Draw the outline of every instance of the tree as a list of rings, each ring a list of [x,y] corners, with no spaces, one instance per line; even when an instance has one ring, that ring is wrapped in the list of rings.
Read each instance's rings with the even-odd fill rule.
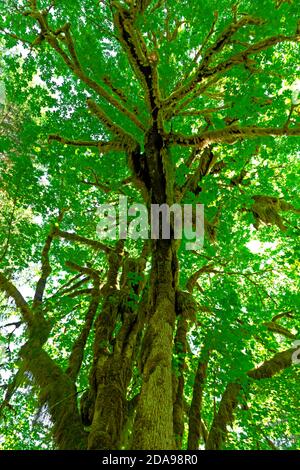
[[[23,113],[17,130],[18,149],[12,136],[3,137],[3,168],[14,174],[22,173],[21,197],[13,204],[31,211],[31,219],[15,220],[14,236],[2,234],[10,248],[4,252],[0,277],[0,289],[14,304],[6,303],[3,317],[9,319],[17,307],[16,328],[22,328],[4,365],[11,377],[1,408],[12,429],[19,420],[25,447],[44,447],[50,433],[56,449],[197,449],[201,445],[208,449],[235,448],[297,448],[295,431],[280,439],[287,428],[281,413],[288,414],[289,429],[296,427],[296,377],[300,372],[292,360],[299,321],[296,315],[297,270],[299,266],[293,244],[298,234],[296,188],[298,140],[300,129],[297,93],[291,87],[299,75],[296,66],[300,38],[297,5],[291,2],[264,0],[257,5],[247,1],[99,1],[25,1],[16,3],[8,0],[2,4],[2,32],[5,40],[5,77],[8,99]],[[121,193],[131,201],[153,204],[205,204],[205,242],[204,249],[189,253],[176,239],[99,241],[96,232],[98,204],[117,201]],[[37,420],[45,436],[40,441],[24,423],[39,408]],[[14,417],[14,394],[18,397],[24,387],[27,410]],[[13,202],[13,183],[4,175],[8,195]],[[266,428],[260,433],[254,422],[262,419]],[[25,275],[27,284],[24,294],[20,286]],[[4,324],[6,335],[15,334]],[[4,446],[12,447],[9,435]],[[282,421],[272,427],[274,417]]]

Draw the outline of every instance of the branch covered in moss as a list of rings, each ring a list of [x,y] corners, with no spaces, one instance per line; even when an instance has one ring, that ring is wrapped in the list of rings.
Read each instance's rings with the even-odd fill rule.
[[[49,141],[56,141],[64,145],[79,147],[93,147],[97,148],[101,152],[105,152],[113,150],[122,150],[123,148],[122,143],[116,140],[108,141],[94,141],[76,140],[65,138],[59,135],[55,134],[51,134],[47,137]]]
[[[36,5],[31,4],[31,10],[23,11],[23,16],[29,16],[37,22],[40,28],[40,34],[32,44],[32,46],[39,45],[42,41],[46,41],[61,57],[68,68],[85,84],[103,98],[121,113],[128,117],[139,129],[144,129],[143,125],[139,120],[134,113],[129,110],[117,99],[105,90],[105,88],[87,75],[83,69],[82,64],[80,64],[76,53],[75,46],[70,30],[71,26],[68,22],[57,30],[53,30],[48,23],[46,11],[39,11]],[[68,53],[66,53],[63,46],[67,45]]]
[[[297,339],[297,335],[296,335],[292,333],[287,329],[283,327],[275,322],[271,321],[272,322],[266,322],[265,321],[264,326],[266,326],[268,330],[274,333],[276,333],[282,336],[286,337],[290,339]]]
[[[55,229],[56,231],[55,225],[52,225],[49,233],[47,237],[42,251],[41,258],[41,275],[37,283],[32,307],[34,311],[42,302],[45,289],[48,277],[51,273],[51,268],[49,258],[49,254],[52,242],[55,236]],[[57,225],[62,221],[65,211],[66,210],[62,210],[59,215],[57,221]]]
[[[234,412],[238,404],[239,399],[239,395],[242,389],[241,384],[237,381],[228,384],[223,395],[220,403],[218,412],[213,421],[209,434],[206,446],[206,450],[216,450],[221,449],[225,441],[227,434],[227,427],[233,423],[234,419]],[[294,349],[292,348],[276,354],[271,359],[267,360],[260,366],[249,371],[245,374],[251,379],[256,380],[268,379],[279,373],[292,365],[292,356]],[[250,381],[248,385],[252,385]]]
[[[160,107],[160,95],[157,72],[158,52],[154,51],[149,52],[143,37],[134,22],[134,14],[133,16],[115,2],[113,6],[117,9],[114,15],[114,23],[119,35],[119,40],[125,51],[134,72],[142,86],[145,94],[146,101],[150,109],[150,113],[154,121],[157,119],[159,107]]]
[[[93,287],[90,291],[91,295],[91,298],[88,310],[86,316],[84,325],[78,337],[74,343],[72,349],[69,359],[66,374],[75,382],[79,373],[82,363],[84,355],[84,351],[89,334],[99,305],[100,299],[100,280],[97,274],[93,273]]]
[[[123,129],[115,123],[113,121],[102,109],[95,101],[91,99],[87,99],[87,103],[88,107],[92,114],[94,114],[107,128],[109,130],[118,137],[121,141],[124,148],[130,148],[134,147],[134,138]]]
[[[255,24],[261,24],[261,20],[248,17],[246,17],[245,22],[242,20],[232,25],[220,35],[214,46],[211,47],[204,56],[203,60],[189,82],[176,89],[164,102],[164,106],[168,107],[176,102],[185,98],[203,79],[214,76],[219,77],[236,65],[241,65],[245,64],[251,55],[254,55],[275,45],[286,42],[299,42],[300,37],[298,33],[292,36],[277,35],[267,38],[249,46],[242,51],[235,54],[226,60],[213,67],[209,67],[210,62],[217,52],[223,48],[230,38],[237,30],[235,25],[239,25],[238,28],[244,26],[249,20],[249,24]]]
[[[33,313],[31,309],[20,292],[12,282],[0,271],[0,290],[3,292],[9,297],[13,298],[16,305],[20,310],[23,318],[29,327],[33,326],[34,321],[34,317]]]
[[[167,106],[170,100],[181,99],[187,94],[191,92],[195,87],[206,75],[210,63],[217,53],[221,52],[230,41],[232,37],[238,31],[247,25],[261,25],[265,22],[260,18],[256,18],[246,15],[239,20],[233,22],[223,30],[223,31],[217,38],[213,45],[209,47],[203,55],[203,57],[191,81],[185,85],[177,86],[173,93],[166,101]],[[208,38],[210,38],[217,20],[217,14],[213,24],[213,25]],[[204,50],[200,47],[200,51]],[[198,58],[200,54],[197,54]]]
[[[248,139],[254,139],[258,137],[263,137],[292,136],[296,137],[300,136],[300,127],[288,128],[290,129],[282,128],[277,128],[269,127],[265,128],[256,126],[249,126],[241,127],[234,125],[222,129],[202,132],[198,135],[192,136],[186,136],[182,134],[170,134],[168,138],[170,144],[174,144],[191,147],[195,146],[199,148],[199,149],[204,148],[213,143],[223,143],[234,144],[236,141]]]
[[[49,412],[53,423],[53,434],[57,447],[61,450],[81,450],[86,449],[87,436],[80,419],[77,404],[77,395],[75,386],[70,377],[68,377],[48,354],[36,341],[33,336],[22,348],[20,354],[24,361],[27,370],[31,372],[40,390],[40,400],[42,404],[47,403]]]
[[[89,246],[94,249],[104,251],[105,253],[109,253],[114,252],[114,249],[96,240],[92,240],[73,233],[71,233],[57,229],[55,232],[55,236],[71,241],[77,242],[84,245]]]
[[[284,211],[290,211],[296,213],[300,213],[300,210],[295,208],[292,204],[286,203],[283,199],[273,196],[257,195],[253,195],[252,198],[254,202],[250,209],[253,214],[255,221],[254,225],[257,230],[261,223],[268,225],[276,225],[280,230],[285,231],[287,227],[284,224],[281,216],[279,212]]]

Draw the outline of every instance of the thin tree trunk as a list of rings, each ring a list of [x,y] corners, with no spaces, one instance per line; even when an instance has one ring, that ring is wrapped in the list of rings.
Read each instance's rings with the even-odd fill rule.
[[[174,388],[173,420],[174,426],[174,435],[177,449],[181,449],[184,430],[184,372],[186,368],[185,357],[187,350],[187,340],[186,338],[188,327],[187,319],[180,315],[178,321],[174,348],[179,357],[178,369],[173,372]]]
[[[199,447],[199,442],[201,435],[203,425],[202,422],[202,409],[203,393],[206,380],[207,369],[208,363],[208,355],[204,360],[203,356],[199,361],[194,383],[193,392],[193,396],[189,414],[189,423],[188,446],[188,450],[197,450]]]
[[[145,260],[124,259],[122,265],[121,291],[116,289],[119,262],[120,258],[111,260],[110,273],[104,305],[98,320],[95,344],[95,361],[91,376],[91,400],[93,404],[93,415],[88,444],[88,449],[104,449],[111,450],[120,448],[123,430],[127,420],[128,409],[127,396],[127,391],[132,375],[132,367],[136,352],[137,337],[143,325],[144,318],[143,305],[144,296],[137,309],[132,309],[128,303],[131,293],[139,296],[142,285],[141,281],[136,285],[133,293],[127,273],[135,272],[140,278],[145,267]],[[113,331],[118,321],[123,323],[117,336],[113,339]]]

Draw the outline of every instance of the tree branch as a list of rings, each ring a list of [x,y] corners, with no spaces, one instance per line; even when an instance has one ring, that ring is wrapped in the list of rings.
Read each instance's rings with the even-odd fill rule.
[[[226,438],[228,425],[232,424],[234,417],[234,412],[237,406],[239,395],[242,389],[242,385],[238,382],[230,382],[227,386],[221,400],[218,412],[213,421],[209,434],[206,446],[206,450],[216,450],[221,449]],[[271,378],[292,365],[292,355],[295,349],[293,348],[277,353],[270,359],[265,361],[262,365],[247,372],[246,375],[253,380],[258,380]]]
[[[276,323],[276,322],[271,321],[269,322],[265,322],[264,325],[270,331],[274,333],[276,333],[282,336],[286,337],[290,339],[297,339],[297,335],[296,335],[292,333],[287,329]]]
[[[94,284],[95,282],[98,286],[98,283],[100,271],[90,267],[86,267],[79,265],[76,263],[71,261],[67,261],[66,264],[66,266],[74,270],[82,273],[87,275],[94,280]]]
[[[66,239],[66,240],[71,241],[77,242],[91,247],[96,250],[100,250],[105,252],[106,253],[112,253],[116,251],[112,248],[98,241],[89,239],[76,234],[63,231],[62,231],[58,229],[55,232],[55,236]]]
[[[25,372],[23,363],[21,363],[16,373],[12,378],[10,382],[8,383],[3,402],[1,403],[0,408],[0,418],[2,414],[5,407],[12,408],[11,404],[10,406],[10,401],[16,391],[21,385],[24,380],[24,372]]]
[[[0,271],[0,289],[8,295],[6,296],[13,298],[17,307],[21,311],[23,319],[27,324],[30,328],[34,322],[34,318],[33,313],[31,309],[20,292],[11,281],[7,279],[5,275]]]
[[[35,338],[31,337],[27,343],[21,349],[20,356],[24,359],[24,363],[26,367],[33,375],[36,382],[40,389],[40,399],[42,403],[47,402],[53,425],[53,434],[57,445],[60,450],[81,450],[86,449],[87,433],[85,432],[78,412],[76,388],[74,382],[61,369],[42,347],[38,345]]]
[[[131,148],[136,145],[133,137],[129,134],[123,129],[112,121],[112,120],[109,116],[105,114],[101,107],[94,101],[91,99],[87,99],[87,103],[88,107],[93,114],[114,134],[121,139],[124,148]]]
[[[178,115],[183,116],[203,116],[213,114],[214,112],[218,112],[227,109],[228,109],[232,106],[229,104],[227,105],[220,106],[218,107],[202,109],[202,110],[191,109],[184,111],[179,112]]]
[[[279,35],[267,38],[250,46],[241,52],[235,54],[228,59],[215,66],[210,68],[209,64],[212,58],[218,51],[222,50],[224,46],[236,31],[235,28],[235,24],[234,24],[223,32],[213,47],[208,50],[193,77],[188,83],[179,87],[165,100],[163,102],[164,107],[168,107],[173,103],[184,98],[205,78],[222,74],[236,65],[242,64],[246,62],[249,56],[256,54],[273,46],[285,42],[299,42],[300,36],[297,32],[294,36],[289,36]],[[261,24],[261,20],[248,17],[245,18],[246,23],[244,24],[243,19],[236,23],[242,25],[249,24],[253,21],[255,22],[251,24]]]
[[[59,54],[68,68],[84,83],[102,97],[115,108],[130,119],[138,128],[144,130],[144,125],[139,120],[136,115],[127,109],[122,103],[107,92],[104,87],[86,75],[80,63],[76,54],[74,41],[70,32],[70,24],[67,23],[57,30],[53,30],[49,25],[47,19],[47,11],[39,12],[36,4],[31,3],[31,10],[26,11],[22,14],[25,16],[30,16],[39,23],[41,31],[40,36],[35,40],[39,43],[44,40]],[[63,49],[60,44],[61,42],[66,45],[70,56]]]
[[[272,322],[274,322],[284,317],[293,318],[294,318],[294,312],[295,311],[291,310],[286,312],[282,312],[278,314],[277,314],[272,318]]]
[[[99,152],[104,152],[112,150],[120,150],[124,149],[122,143],[116,140],[108,141],[92,141],[76,140],[68,139],[56,134],[51,134],[47,137],[49,141],[56,141],[64,145],[74,146],[79,147],[94,147],[98,148]]]
[[[211,27],[206,37],[201,45],[198,50],[193,59],[192,64],[188,71],[183,78],[182,81],[183,82],[188,78],[194,66],[197,62],[202,52],[208,43],[211,37],[215,31],[215,27],[219,16],[217,12],[215,12],[214,19],[212,23]],[[174,91],[175,91],[180,88],[180,85],[177,85],[177,86]]]
[[[160,94],[158,82],[157,69],[158,56],[157,51],[149,53],[145,42],[140,32],[134,24],[135,15],[130,15],[127,10],[126,10],[114,2],[114,7],[116,8],[116,12],[114,15],[114,23],[119,35],[119,40],[124,49],[127,54],[129,61],[136,76],[141,84],[145,94],[146,101],[150,109],[150,113],[154,121],[157,119],[160,106]]]
[[[35,310],[42,304],[43,298],[44,293],[48,277],[51,273],[51,268],[49,258],[49,254],[52,242],[55,236],[56,226],[52,225],[48,236],[45,242],[43,250],[42,249],[41,260],[42,266],[41,271],[41,275],[37,283],[32,306],[33,310]],[[66,210],[64,208],[60,213],[57,220],[57,225],[62,221],[64,214]]]
[[[249,16],[245,16],[238,21],[231,23],[218,37],[213,45],[207,49],[196,72],[194,77],[190,83],[184,86],[178,86],[172,94],[171,97],[176,99],[182,97],[187,93],[191,92],[194,88],[205,75],[205,71],[209,69],[208,68],[209,64],[214,56],[218,53],[222,51],[224,47],[228,44],[230,40],[235,33],[242,28],[247,25],[261,25],[265,22],[261,19]],[[208,36],[203,45],[199,50],[194,61],[197,60],[208,41],[214,31],[214,27],[218,18],[216,14],[216,17],[213,23],[212,28]],[[179,96],[176,98],[177,93]],[[204,74],[202,78],[202,73]]]
[[[100,302],[100,281],[99,276],[95,271],[93,274],[93,289],[91,289],[91,299],[89,307],[86,316],[85,322],[80,334],[74,343],[71,354],[69,358],[66,374],[75,382],[78,376],[82,363],[84,355],[84,351],[89,334]]]
[[[234,125],[222,129],[202,132],[201,134],[193,136],[185,136],[181,134],[170,134],[168,138],[170,143],[179,145],[192,147],[195,146],[200,149],[202,149],[213,143],[223,143],[234,144],[237,140],[252,139],[261,137],[292,136],[300,136],[300,126],[288,129],[282,128],[265,128],[254,126],[249,126],[241,127]]]

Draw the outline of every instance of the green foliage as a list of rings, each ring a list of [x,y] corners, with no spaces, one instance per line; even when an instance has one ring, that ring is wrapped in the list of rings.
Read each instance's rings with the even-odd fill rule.
[[[236,418],[224,447],[228,449],[269,449],[272,444],[279,449],[299,449],[299,424],[297,420],[299,368],[295,365],[275,377],[263,379],[250,386],[246,373],[277,352],[292,347],[292,339],[267,329],[266,323],[283,313],[277,323],[297,337],[299,333],[299,205],[299,138],[264,136],[230,143],[213,143],[217,163],[225,163],[219,171],[211,169],[199,179],[198,191],[186,191],[181,202],[205,204],[206,223],[216,228],[216,238],[206,235],[203,250],[187,253],[183,243],[179,251],[180,289],[185,290],[192,275],[202,269],[193,292],[197,310],[196,321],[189,323],[188,352],[174,352],[173,365],[177,379],[183,374],[185,379],[184,400],[191,405],[194,380],[201,351],[209,346],[211,353],[203,402],[203,421],[211,425],[226,385],[233,381],[241,381],[243,393],[236,411]],[[34,19],[20,14],[11,0],[3,0],[0,7],[0,27],[3,32],[1,78],[5,84],[7,102],[1,111],[0,154],[0,267],[18,286],[31,306],[33,290],[41,270],[41,253],[50,228],[63,208],[67,209],[59,229],[96,240],[97,208],[102,203],[117,203],[120,194],[125,194],[131,201],[142,202],[142,193],[132,183],[126,152],[113,149],[105,153],[96,147],[73,146],[48,141],[48,134],[62,134],[66,139],[94,141],[113,139],[114,133],[87,109],[86,98],[91,97],[100,104],[105,113],[144,147],[144,132],[126,115],[108,103],[71,71],[46,41],[32,48],[38,33]],[[237,7],[240,16],[251,15],[265,21],[261,26],[247,25],[236,33],[233,40],[214,56],[211,66],[216,66],[241,50],[245,41],[249,46],[270,36],[295,34],[299,11],[296,1],[183,0],[166,2],[164,8],[151,1],[150,13],[137,19],[136,27],[140,29],[149,51],[159,52],[158,75],[162,99],[166,99],[179,83],[186,83],[186,74],[196,69],[197,63],[193,59],[202,44],[206,51],[233,20]],[[208,130],[224,129],[229,125],[283,128],[289,117],[292,101],[292,85],[299,77],[299,43],[283,42],[250,57],[254,62],[238,63],[201,94],[196,95],[178,114],[165,118],[165,131],[189,135]],[[150,119],[143,88],[118,40],[108,2],[57,0],[49,13],[53,30],[70,21],[78,58],[87,74],[111,94],[112,86],[119,103],[123,103],[147,127]],[[87,295],[75,296],[63,295],[64,286],[77,274],[65,264],[69,261],[100,271],[100,288],[105,285],[108,269],[107,257],[102,251],[56,238],[50,250],[51,275],[46,286],[45,312],[52,325],[51,334],[43,349],[65,370],[72,347],[84,322],[89,303]],[[1,449],[51,449],[55,447],[51,435],[52,425],[47,407],[39,403],[37,386],[28,374],[0,413]],[[28,337],[23,323],[17,327],[3,325],[21,321],[16,306],[3,295],[0,299],[0,344],[7,348],[0,356],[0,400],[4,402],[7,389],[20,366],[20,350]],[[198,159],[189,165],[190,149],[173,145],[170,151],[178,194],[198,165]],[[290,210],[277,209],[286,231],[273,219],[257,221],[253,208],[259,194],[289,204]],[[125,308],[135,313],[141,298],[137,286],[148,278],[150,268],[146,265],[145,276],[138,272],[128,272]],[[82,365],[76,384],[79,398],[88,387],[93,355],[93,329],[88,338]],[[139,392],[141,383],[139,367],[135,364],[127,396],[131,399]],[[141,257],[141,243],[127,240],[124,249],[129,257]],[[300,123],[300,108],[294,106],[289,124],[296,128]],[[221,109],[207,115],[196,112],[217,107]],[[116,338],[122,326],[118,316],[114,333]],[[47,8],[51,2],[41,0],[40,9]],[[184,357],[186,364],[185,372],[178,371]],[[216,28],[205,43],[214,20]],[[80,288],[92,288],[91,279]],[[21,10],[27,2],[21,1],[17,4]],[[15,35],[28,41],[23,44]],[[194,116],[183,111],[195,111]]]

